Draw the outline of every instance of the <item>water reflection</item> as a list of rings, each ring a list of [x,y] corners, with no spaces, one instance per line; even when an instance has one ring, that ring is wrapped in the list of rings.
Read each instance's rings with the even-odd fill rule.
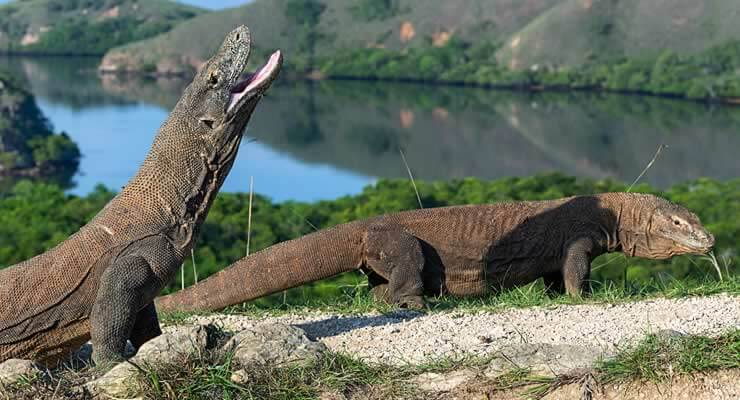
[[[740,145],[740,107],[707,106],[683,101],[642,97],[582,93],[522,94],[478,89],[364,82],[282,82],[271,90],[253,118],[247,134],[259,142],[245,145],[224,190],[245,191],[250,175],[254,175],[260,192],[277,198],[309,200],[356,192],[376,177],[405,177],[407,173],[398,152],[402,148],[414,173],[419,179],[446,179],[473,176],[489,178],[557,171],[572,175],[599,178],[609,177],[629,182],[639,174],[661,144],[668,146],[643,180],[661,187],[700,177],[730,179],[740,175],[736,152]],[[54,68],[45,60],[20,60],[10,64],[27,78],[43,109],[57,128],[68,131],[79,143],[84,154],[78,192],[87,192],[98,181],[113,187],[125,183],[143,158],[154,133],[187,84],[181,80],[162,80],[104,77],[83,73],[91,68],[83,63]]]

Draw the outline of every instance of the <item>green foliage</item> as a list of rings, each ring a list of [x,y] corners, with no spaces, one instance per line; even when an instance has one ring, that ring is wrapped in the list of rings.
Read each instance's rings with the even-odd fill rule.
[[[326,5],[318,0],[288,0],[285,4],[284,13],[293,24],[299,28],[296,34],[296,42],[300,52],[306,54],[308,59],[304,61],[299,58],[294,64],[293,68],[298,70],[305,69],[314,62],[316,43],[326,37],[319,31],[318,27],[321,16],[326,9]]]
[[[359,20],[364,21],[384,20],[400,14],[400,7],[397,0],[355,0],[349,8],[353,17]]]
[[[167,31],[183,20],[191,18],[204,11],[198,8],[166,0],[149,0],[145,2],[134,0],[36,0],[7,2],[0,6],[0,31],[5,34],[0,36],[0,48],[15,53],[25,53],[101,55],[111,47],[151,37]]]
[[[172,29],[173,23],[166,21],[151,22],[145,23],[133,17],[123,17],[121,18],[109,19],[99,22],[82,19],[65,21],[56,25],[50,30],[42,35],[38,42],[25,47],[29,51],[63,54],[102,54],[113,47],[154,36]]]
[[[732,41],[692,56],[680,56],[668,49],[655,58],[597,61],[574,68],[539,67],[526,70],[512,70],[497,61],[495,55],[498,48],[497,44],[482,42],[472,44],[453,39],[442,47],[429,46],[409,49],[402,52],[383,49],[361,49],[343,50],[330,57],[317,62],[319,69],[329,77],[445,82],[459,84],[525,88],[551,88],[592,89],[646,93],[710,100],[740,97],[740,80],[735,72],[740,68],[740,41]]]
[[[32,149],[33,157],[37,165],[43,168],[59,163],[64,163],[68,160],[78,160],[81,154],[77,146],[65,132],[58,135],[51,135],[43,138],[37,137],[29,140],[29,144]]]
[[[70,177],[76,170],[79,163],[80,153],[76,144],[64,133],[58,135],[54,134],[51,126],[42,114],[32,95],[19,86],[15,79],[9,79],[0,73],[0,84],[2,88],[0,92],[0,175],[11,176],[17,175],[56,176],[62,185],[68,185]]]
[[[292,23],[301,25],[316,26],[320,20],[321,14],[326,10],[326,5],[318,0],[288,0],[285,4],[285,14]]]
[[[633,347],[620,352],[614,359],[602,362],[595,368],[602,383],[621,382],[633,379],[656,382],[665,382],[678,375],[686,375],[713,370],[740,368],[740,330],[735,330],[714,338],[698,336],[663,337],[656,335],[650,335]]]

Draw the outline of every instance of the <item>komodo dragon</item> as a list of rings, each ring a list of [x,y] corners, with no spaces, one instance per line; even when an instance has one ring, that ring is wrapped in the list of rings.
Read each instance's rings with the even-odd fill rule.
[[[714,245],[714,239],[693,213],[662,198],[646,194],[609,193],[597,195],[573,197],[549,201],[521,202],[446,207],[400,212],[340,225],[275,245],[238,261],[228,268],[189,288],[154,300],[161,312],[214,310],[359,268],[368,275],[369,283],[376,298],[413,308],[424,306],[423,294],[450,294],[456,296],[483,295],[488,288],[507,288],[531,282],[543,276],[551,292],[578,295],[588,287],[591,260],[604,253],[621,251],[628,255],[656,259],[664,259],[687,253],[705,253]]]
[[[91,221],[59,245],[40,255],[0,271],[0,362],[12,358],[30,358],[48,365],[53,364],[91,338],[96,363],[122,360],[127,338],[137,347],[161,333],[154,305],[152,300],[177,271],[192,246],[201,225],[236,156],[244,128],[257,104],[279,72],[282,62],[281,52],[275,52],[266,65],[245,80],[239,80],[247,64],[251,42],[249,30],[243,25],[230,32],[215,56],[202,67],[156,135],[153,145],[137,174]]]

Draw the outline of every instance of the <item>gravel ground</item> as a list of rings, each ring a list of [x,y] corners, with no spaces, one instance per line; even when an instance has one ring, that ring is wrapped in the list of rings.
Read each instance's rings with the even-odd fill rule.
[[[425,313],[402,311],[389,314],[340,315],[324,314],[309,314],[259,318],[235,315],[215,315],[194,317],[189,321],[200,323],[216,323],[228,330],[242,330],[263,322],[282,322],[294,325],[304,330],[309,337],[324,342],[331,350],[350,354],[368,361],[390,364],[421,363],[436,358],[469,355],[489,355],[506,346],[528,344],[566,345],[599,349],[605,355],[613,354],[618,348],[641,338],[647,334],[667,330],[688,334],[716,335],[729,330],[740,328],[740,297],[728,295],[676,299],[659,299],[615,305],[583,305],[513,309],[494,313],[486,312],[473,313],[456,311]]]

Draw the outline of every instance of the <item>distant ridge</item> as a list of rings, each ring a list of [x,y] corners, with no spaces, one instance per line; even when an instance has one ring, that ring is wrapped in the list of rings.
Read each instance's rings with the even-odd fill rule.
[[[61,55],[101,55],[112,47],[133,41],[145,39],[167,31],[182,21],[204,13],[203,9],[165,0],[23,0],[0,5],[0,52],[14,54]]]

